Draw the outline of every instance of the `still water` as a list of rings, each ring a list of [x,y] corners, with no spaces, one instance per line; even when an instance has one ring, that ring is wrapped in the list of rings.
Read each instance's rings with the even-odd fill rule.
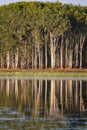
[[[57,78],[55,79],[50,79],[30,78],[32,79],[24,78],[10,78],[12,77],[6,78],[7,77],[3,78],[0,78],[0,130],[87,130],[87,80],[79,79],[77,77],[77,80]]]

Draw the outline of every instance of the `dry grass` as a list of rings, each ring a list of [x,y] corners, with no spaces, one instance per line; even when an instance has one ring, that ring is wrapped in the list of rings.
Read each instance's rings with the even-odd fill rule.
[[[5,68],[1,69],[0,70],[1,73],[2,71],[5,72],[87,72],[87,69],[81,68],[82,69],[77,68],[69,69],[70,68],[64,69],[59,68],[55,69],[3,69]]]
[[[35,70],[29,69],[0,69],[0,76],[83,76],[87,77],[87,69],[63,69],[57,68],[59,69],[33,69]]]

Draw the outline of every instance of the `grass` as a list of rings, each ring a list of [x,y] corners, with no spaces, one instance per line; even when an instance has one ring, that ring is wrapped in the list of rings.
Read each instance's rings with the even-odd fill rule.
[[[1,69],[0,72],[0,76],[47,76],[45,77],[53,76],[74,76],[72,77],[77,76],[81,76],[86,77],[87,75],[87,69],[46,69],[48,70],[44,69],[39,69],[35,70],[29,69],[31,70],[27,69],[29,70],[24,69],[26,70],[22,69],[23,70],[19,69],[14,70],[12,69]]]

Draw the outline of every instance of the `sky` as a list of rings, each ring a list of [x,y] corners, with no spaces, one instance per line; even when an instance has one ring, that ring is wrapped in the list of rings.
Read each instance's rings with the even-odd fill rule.
[[[64,3],[68,4],[66,3],[71,3],[75,5],[79,5],[79,4],[83,6],[87,6],[87,0],[59,0],[60,2]],[[0,5],[2,5],[16,2],[25,1],[43,1],[41,2],[45,1],[49,1],[54,2],[57,0],[0,0]]]

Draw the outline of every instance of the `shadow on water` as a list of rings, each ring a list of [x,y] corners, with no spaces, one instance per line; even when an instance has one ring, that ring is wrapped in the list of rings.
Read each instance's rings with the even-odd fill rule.
[[[13,77],[1,77],[0,80],[0,129],[9,130],[19,130],[17,129],[26,130],[83,130],[87,130],[87,81],[85,78],[84,80],[78,77],[74,79],[67,78],[65,77],[60,77],[53,79],[48,78],[48,79],[44,78],[44,79],[37,77],[36,79],[35,77],[31,78],[27,77],[23,78],[23,77],[19,78]]]

